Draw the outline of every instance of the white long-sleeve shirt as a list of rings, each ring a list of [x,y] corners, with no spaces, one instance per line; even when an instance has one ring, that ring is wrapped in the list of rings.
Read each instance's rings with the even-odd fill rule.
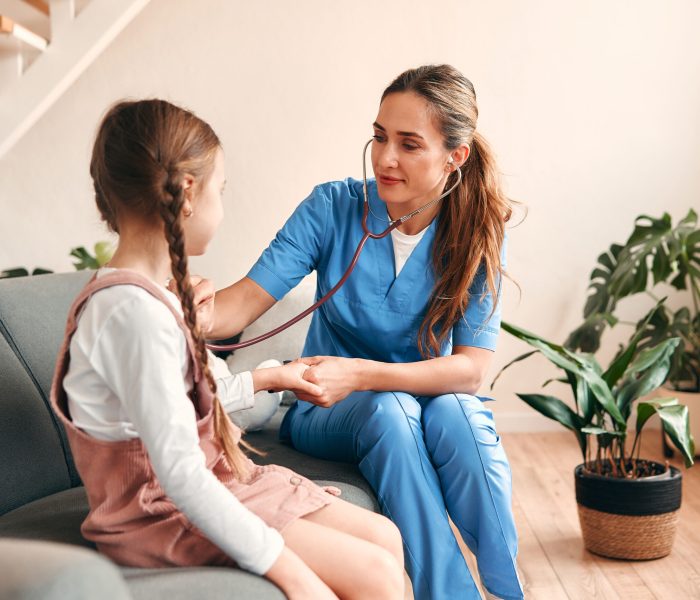
[[[71,417],[75,425],[100,440],[122,440],[139,437],[145,446],[159,483],[183,514],[213,542],[242,567],[258,574],[266,573],[281,553],[284,543],[281,535],[243,505],[206,467],[204,455],[200,448],[194,408],[187,394],[192,387],[185,337],[168,308],[143,289],[132,285],[118,285],[101,290],[92,296],[79,318],[79,323],[70,345],[70,366],[64,382]],[[213,367],[221,400],[228,413],[254,405],[252,374],[231,375],[225,363],[211,355],[210,363]],[[178,297],[164,289],[171,303],[182,313]],[[97,272],[99,277],[114,269],[103,269]]]

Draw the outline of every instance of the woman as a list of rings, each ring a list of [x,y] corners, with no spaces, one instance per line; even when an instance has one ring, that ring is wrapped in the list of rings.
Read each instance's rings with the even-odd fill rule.
[[[355,462],[374,489],[383,512],[397,524],[403,536],[406,561],[416,599],[480,597],[449,526],[448,514],[477,558],[483,584],[495,598],[523,598],[515,562],[517,538],[511,507],[511,474],[492,419],[477,393],[491,362],[500,324],[500,286],[504,271],[504,230],[512,208],[500,188],[493,156],[476,130],[477,108],[473,85],[452,66],[422,66],[402,74],[384,91],[375,123],[371,154],[376,181],[369,182],[369,230],[382,231],[389,222],[426,205],[425,209],[382,240],[369,240],[352,275],[336,295],[314,313],[303,352],[308,369],[303,376],[325,390],[317,396],[303,394],[286,416],[280,433],[300,451],[328,459]],[[293,214],[244,279],[217,293],[209,337],[225,338],[253,322],[312,270],[318,271],[317,298],[323,295],[341,278],[362,235],[362,182],[351,179],[318,185]],[[440,202],[430,203],[454,185],[455,189]]]

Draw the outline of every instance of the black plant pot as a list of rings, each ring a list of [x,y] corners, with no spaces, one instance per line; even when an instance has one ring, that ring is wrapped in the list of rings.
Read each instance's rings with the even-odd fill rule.
[[[678,518],[678,511],[681,505],[682,473],[673,466],[663,474],[635,479],[627,479],[601,476],[584,471],[584,464],[575,467],[576,499],[585,548],[594,553],[611,558],[643,560],[660,558],[670,553],[675,535]],[[663,471],[664,465],[654,463]]]

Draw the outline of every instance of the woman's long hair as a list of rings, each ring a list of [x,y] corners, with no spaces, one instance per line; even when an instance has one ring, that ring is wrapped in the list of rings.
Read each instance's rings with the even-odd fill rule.
[[[205,343],[196,321],[193,287],[190,280],[182,220],[182,208],[185,200],[184,177],[187,173],[194,178],[195,196],[212,174],[216,153],[221,144],[211,127],[192,113],[162,100],[122,101],[110,109],[100,124],[94,145],[90,167],[97,207],[109,228],[118,233],[118,220],[121,213],[137,214],[163,224],[164,235],[168,243],[173,275],[182,304],[184,320],[194,340],[195,359],[214,396],[214,434],[224,451],[231,469],[240,480],[248,476],[248,461],[240,445],[251,449],[243,440],[238,445],[234,440],[232,425],[219,400],[215,380],[209,367]]]
[[[471,82],[451,65],[429,65],[406,71],[397,77],[384,91],[382,100],[392,93],[412,92],[426,100],[436,124],[442,134],[446,150],[453,150],[462,144],[470,145],[469,157],[462,166],[462,183],[441,203],[433,252],[433,264],[436,280],[427,311],[419,329],[418,346],[423,357],[439,356],[442,345],[448,337],[453,326],[462,316],[470,300],[470,289],[479,271],[483,269],[486,285],[494,300],[492,314],[495,310],[502,280],[505,273],[501,263],[501,249],[504,241],[505,225],[512,215],[512,204],[502,191],[495,159],[486,141],[476,130],[478,113],[475,90]],[[446,189],[455,184],[458,174],[452,173],[447,180]],[[481,301],[486,290],[479,294]]]

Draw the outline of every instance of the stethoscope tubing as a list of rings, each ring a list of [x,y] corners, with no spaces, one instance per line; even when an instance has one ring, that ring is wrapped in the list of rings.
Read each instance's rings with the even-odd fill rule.
[[[363,149],[363,194],[364,198],[362,224],[364,234],[357,246],[351,262],[340,280],[321,298],[311,306],[285,323],[270,331],[245,341],[229,344],[207,344],[207,348],[216,351],[233,351],[254,345],[272,337],[292,326],[313,312],[322,305],[336,293],[346,281],[354,270],[366,241],[370,238],[375,239],[382,239],[388,235],[400,225],[434,204],[449,194],[461,183],[462,176],[459,166],[456,170],[458,174],[458,181],[445,192],[435,199],[401,218],[391,221],[386,229],[380,233],[374,233],[369,230],[367,223],[369,211],[369,203],[367,187],[366,164],[366,150],[373,140],[373,137],[365,145]]]

